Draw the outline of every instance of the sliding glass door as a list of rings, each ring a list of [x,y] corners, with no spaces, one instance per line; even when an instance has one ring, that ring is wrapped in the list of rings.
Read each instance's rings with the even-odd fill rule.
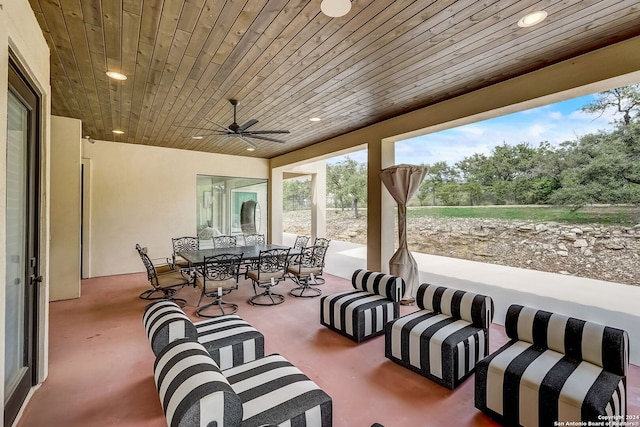
[[[5,368],[4,382],[5,398],[4,425],[11,425],[30,389],[35,384],[36,338],[37,316],[36,303],[37,285],[41,279],[38,272],[38,181],[38,111],[39,101],[37,96],[20,74],[12,62],[9,71],[9,86],[7,106],[6,191],[6,239],[5,316]]]

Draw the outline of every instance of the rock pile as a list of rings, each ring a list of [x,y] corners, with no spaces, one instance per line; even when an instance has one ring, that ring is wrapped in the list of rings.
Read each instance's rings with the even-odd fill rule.
[[[633,227],[590,225],[571,225],[549,222],[541,223],[488,219],[417,218],[408,220],[409,247],[411,251],[530,269],[635,285],[640,285],[640,224]],[[366,244],[366,218],[354,219],[352,213],[329,212],[327,218],[327,238]],[[308,217],[297,213],[288,213],[285,217],[285,231],[300,234],[308,234]]]
[[[510,266],[577,276],[636,285],[640,284],[640,225],[630,227],[589,225],[578,226],[555,223],[530,223],[502,220],[450,219],[423,218],[409,224],[408,232],[410,248],[418,252],[455,257]]]

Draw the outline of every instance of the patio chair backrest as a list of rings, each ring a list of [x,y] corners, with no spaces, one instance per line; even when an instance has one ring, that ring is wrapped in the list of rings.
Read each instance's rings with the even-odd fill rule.
[[[238,280],[239,272],[242,261],[243,253],[239,254],[221,254],[204,258],[204,263],[200,271],[206,284],[207,281],[222,281],[230,279]]]
[[[470,322],[475,326],[481,328],[488,328],[493,319],[494,307],[493,300],[487,296],[452,288],[425,283],[418,288],[416,295],[416,303],[419,308],[442,314]]]
[[[147,273],[147,278],[151,284],[155,287],[157,286],[157,273],[152,261],[147,254],[147,248],[143,248],[138,244],[136,244],[136,248],[142,261]]]
[[[244,245],[247,246],[264,245],[266,242],[265,235],[263,234],[245,234],[244,237]]]
[[[617,375],[626,375],[629,361],[629,338],[627,332],[623,330],[559,314],[520,305],[511,305],[507,311],[505,322],[505,330],[509,338],[531,343],[541,348],[549,349],[564,354],[570,358],[589,362]]]
[[[177,251],[182,251],[199,250],[199,245],[200,240],[198,237],[182,236],[184,237],[172,238],[172,245],[174,257]]]
[[[357,269],[352,276],[352,284],[355,289],[375,294],[380,295],[394,302],[399,302],[405,290],[405,283],[402,278],[377,272],[374,272],[362,269]]]
[[[260,276],[264,274],[269,275],[282,271],[283,277],[287,269],[289,258],[289,253],[290,249],[272,249],[268,250],[260,251],[258,266],[258,275]]]
[[[213,240],[214,248],[225,248],[236,247],[236,236],[226,235],[220,235],[222,236],[217,236],[213,237]]]
[[[302,235],[298,235],[295,240],[293,248],[297,250],[300,250],[306,247],[310,238],[309,236]]]

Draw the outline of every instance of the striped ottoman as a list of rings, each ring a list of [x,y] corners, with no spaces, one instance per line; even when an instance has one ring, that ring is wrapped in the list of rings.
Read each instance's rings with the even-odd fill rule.
[[[385,324],[399,316],[399,302],[404,292],[405,284],[402,278],[375,272],[359,269],[354,272],[352,278],[352,285],[355,290],[338,293],[322,297],[320,301],[320,323],[325,326],[359,343],[365,340],[384,333]]]
[[[626,331],[558,314],[519,305],[513,305],[508,308],[505,323],[505,330],[511,341],[477,364],[475,380],[475,406],[503,424],[518,426],[589,425],[600,425],[604,420],[613,420],[611,425],[618,425],[620,420],[625,420],[627,401],[626,379],[629,362],[629,339]]]
[[[264,336],[248,323],[236,315],[226,315],[193,323],[180,307],[172,301],[162,300],[146,306],[143,321],[153,351],[156,356],[168,344],[176,339],[185,338],[200,342],[209,352],[211,356],[221,369],[224,369],[258,359],[264,356]]]
[[[214,360],[222,370],[242,364],[264,357],[264,335],[237,315],[226,315],[194,323],[197,333],[197,339],[209,352]]]
[[[242,402],[243,412],[242,427],[255,427],[267,425],[292,426],[332,426],[332,399],[302,372],[280,355],[273,354],[249,363],[222,371],[232,388],[238,395]]]
[[[473,372],[478,361],[489,354],[489,326],[493,317],[493,300],[489,297],[460,290],[422,283],[417,292],[416,303],[420,310],[388,323],[385,332],[385,357],[426,377],[448,388],[453,389],[463,382]]]
[[[154,368],[154,375],[160,399],[169,426],[189,427],[194,426],[256,427],[261,426],[307,426],[328,427],[332,425],[332,399],[303,373],[280,355],[273,355],[225,370],[220,370],[207,351],[200,343],[185,339],[179,339],[166,346],[158,356]]]

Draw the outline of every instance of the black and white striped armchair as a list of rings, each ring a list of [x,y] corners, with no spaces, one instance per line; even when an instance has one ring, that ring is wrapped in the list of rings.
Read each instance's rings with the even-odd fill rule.
[[[320,319],[321,324],[359,343],[365,340],[384,333],[385,324],[399,316],[399,303],[405,288],[405,283],[402,278],[386,274],[359,269],[352,274],[352,290],[324,296],[321,300]]]
[[[475,406],[487,414],[506,425],[523,426],[586,425],[591,421],[600,425],[619,425],[620,421],[625,419],[627,405],[626,380],[629,362],[629,339],[626,331],[579,319],[519,305],[511,305],[506,313],[505,330],[511,341],[477,364],[475,380]]]
[[[154,366],[154,375],[159,395],[168,425],[183,427],[200,426],[251,427],[285,425],[330,427],[332,423],[332,399],[322,389],[282,356],[275,354],[228,369],[220,369],[204,347],[199,343],[186,338],[173,341],[160,352]]]
[[[422,284],[417,290],[416,303],[420,310],[388,323],[385,332],[385,357],[450,389],[454,389],[472,374],[478,361],[489,354],[489,327],[493,318],[493,302],[490,297],[461,290],[428,284]]]

